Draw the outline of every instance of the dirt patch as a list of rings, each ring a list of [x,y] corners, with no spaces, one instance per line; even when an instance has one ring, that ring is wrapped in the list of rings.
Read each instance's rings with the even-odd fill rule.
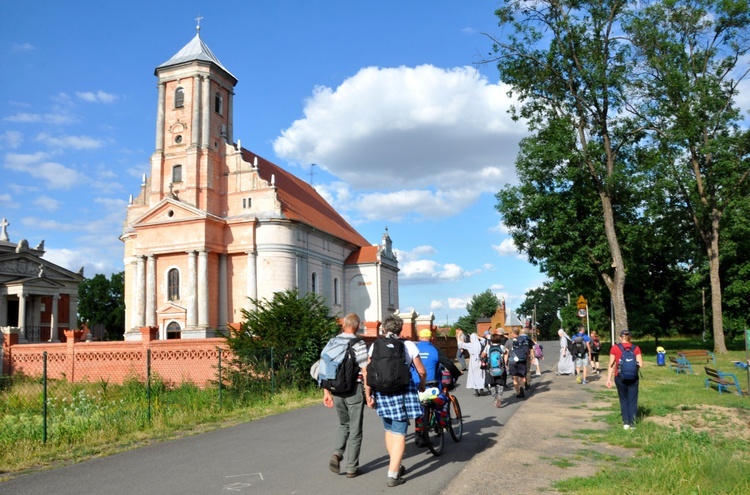
[[[569,376],[557,376],[552,373],[545,373],[534,386],[539,390],[531,394],[508,422],[500,427],[497,443],[477,456],[441,493],[453,495],[476,495],[504,493],[511,485],[515,494],[555,494],[560,493],[551,486],[554,482],[573,477],[587,477],[593,475],[606,464],[611,466],[613,461],[624,460],[633,455],[633,451],[603,443],[588,442],[585,433],[573,433],[577,431],[606,430],[610,426],[601,420],[600,416],[610,411],[616,396],[610,401],[601,401],[592,393],[582,393],[583,389]],[[587,386],[590,391],[603,388],[602,380],[594,380]],[[501,474],[489,476],[488,472],[497,472],[497,467],[506,465]],[[521,442],[526,447],[516,447]],[[512,462],[512,470],[507,462]]]
[[[697,432],[705,432],[711,435],[721,435],[725,437],[739,437],[746,441],[750,441],[750,411],[713,405],[696,405],[686,406],[682,405],[677,407],[679,411],[662,417],[650,416],[646,420],[664,426],[670,427],[677,431],[681,431],[687,427]]]

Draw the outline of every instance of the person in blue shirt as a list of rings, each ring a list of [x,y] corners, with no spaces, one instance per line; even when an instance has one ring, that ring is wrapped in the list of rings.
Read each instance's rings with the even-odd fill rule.
[[[419,355],[426,372],[425,388],[437,387],[439,391],[438,396],[432,399],[438,406],[445,405],[448,399],[443,390],[441,366],[446,368],[456,380],[462,373],[455,365],[452,360],[439,349],[431,343],[432,333],[431,329],[423,329],[418,332],[419,341],[416,344],[419,351]],[[421,417],[416,419],[415,424],[415,429],[417,432],[421,431]],[[419,376],[412,367],[412,381],[418,384]],[[420,436],[417,434],[417,445],[420,445]],[[448,411],[443,411],[445,415],[441,415],[441,420],[443,420]]]
[[[573,343],[573,357],[575,366],[577,383],[587,384],[587,370],[589,363],[588,356],[591,356],[590,337],[586,334],[584,325],[579,325],[577,333],[573,335],[572,339]],[[579,339],[582,343],[578,343]]]

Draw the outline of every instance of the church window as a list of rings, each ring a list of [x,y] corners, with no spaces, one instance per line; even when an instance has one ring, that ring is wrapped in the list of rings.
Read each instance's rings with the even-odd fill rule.
[[[388,280],[388,297],[389,307],[392,307],[394,303],[393,298],[393,284],[392,280]]]
[[[175,268],[171,268],[168,273],[168,298],[171,302],[179,299],[179,271]]]
[[[252,199],[250,198],[243,198],[242,203],[242,207],[243,209],[247,209],[252,207]]]
[[[311,280],[311,291],[313,294],[317,293],[317,275],[316,273],[312,273]]]
[[[178,322],[173,321],[168,324],[166,331],[167,331],[167,339],[181,339],[181,328]]]
[[[172,182],[174,183],[178,182],[182,182],[182,165],[174,165],[172,171]]]
[[[174,100],[174,104],[175,108],[182,108],[184,105],[184,90],[182,87],[178,87],[175,91]]]
[[[334,304],[336,305],[340,305],[339,296],[339,282],[338,278],[334,278],[334,285],[333,290]]]
[[[223,114],[223,100],[221,94],[217,92],[215,95],[214,104],[214,108],[215,112],[221,115]]]

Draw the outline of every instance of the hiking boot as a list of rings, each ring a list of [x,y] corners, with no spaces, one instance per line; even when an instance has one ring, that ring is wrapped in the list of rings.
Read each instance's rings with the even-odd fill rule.
[[[387,487],[395,487],[405,483],[405,480],[401,477],[396,478],[388,477]]]
[[[583,380],[579,383],[586,384],[590,383],[586,380]]]
[[[339,474],[341,458],[338,454],[333,454],[329,462],[329,469],[334,473]]]
[[[355,478],[360,475],[363,474],[363,470],[362,472],[361,469],[357,468],[355,471],[351,472],[347,472],[346,475],[347,478]]]

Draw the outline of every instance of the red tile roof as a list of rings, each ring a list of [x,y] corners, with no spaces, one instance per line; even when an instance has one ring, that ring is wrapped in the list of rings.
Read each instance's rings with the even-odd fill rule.
[[[358,250],[351,253],[347,259],[346,258],[345,264],[351,264],[374,263],[378,260],[377,255],[379,246],[365,246]]]
[[[365,247],[372,247],[368,241],[360,234],[345,220],[320,196],[314,188],[294,175],[271,162],[243,148],[242,150],[243,158],[246,162],[253,163],[256,157],[258,161],[259,176],[270,183],[272,174],[274,175],[278,198],[281,204],[282,212],[288,219],[299,221],[317,229],[344,240],[356,246]]]

